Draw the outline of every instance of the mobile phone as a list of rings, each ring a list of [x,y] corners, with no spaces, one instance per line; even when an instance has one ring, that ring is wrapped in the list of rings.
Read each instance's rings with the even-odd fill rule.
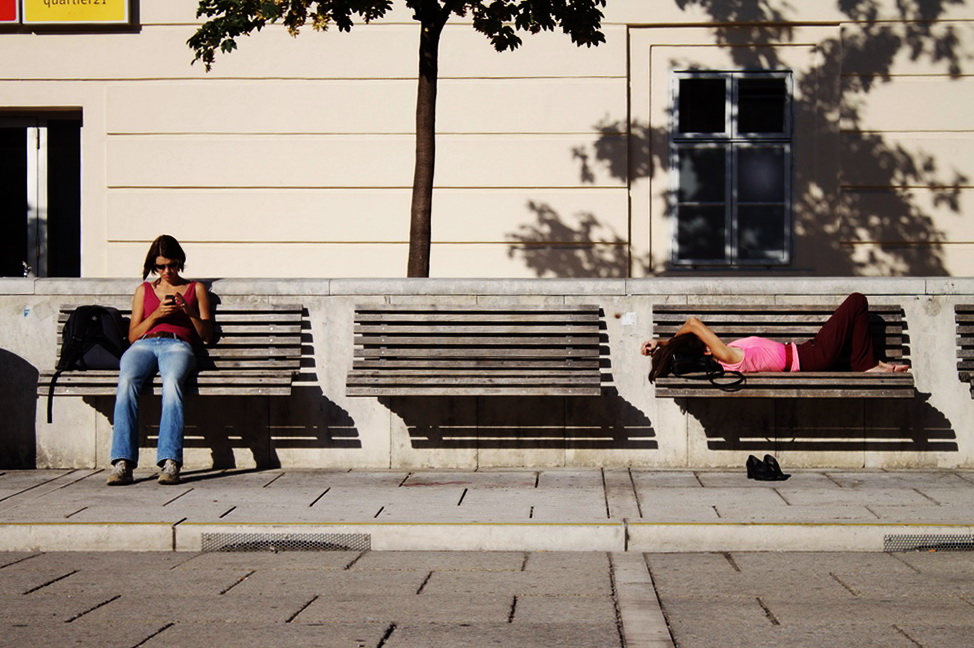
[[[170,295],[166,295],[165,299],[166,303],[171,305],[176,303],[176,296],[173,294],[168,294]]]

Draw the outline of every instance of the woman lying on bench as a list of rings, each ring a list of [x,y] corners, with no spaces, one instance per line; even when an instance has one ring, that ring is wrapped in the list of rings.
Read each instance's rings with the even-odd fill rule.
[[[907,372],[909,367],[878,361],[874,351],[869,326],[868,302],[865,296],[855,292],[846,298],[812,339],[799,344],[793,343],[785,344],[759,337],[749,337],[725,343],[697,317],[690,317],[670,340],[649,340],[641,346],[641,354],[652,357],[651,381],[672,372],[673,356],[677,353],[695,356],[711,355],[723,368],[730,371],[759,372],[836,371],[848,366],[852,371],[869,372]]]

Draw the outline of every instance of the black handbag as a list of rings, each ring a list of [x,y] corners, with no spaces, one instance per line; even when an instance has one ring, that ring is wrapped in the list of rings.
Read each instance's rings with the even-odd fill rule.
[[[734,370],[727,370],[711,356],[680,353],[674,353],[672,360],[672,372],[674,376],[698,380],[707,380],[716,387],[724,391],[736,391],[742,388],[746,383],[746,377],[742,372]]]

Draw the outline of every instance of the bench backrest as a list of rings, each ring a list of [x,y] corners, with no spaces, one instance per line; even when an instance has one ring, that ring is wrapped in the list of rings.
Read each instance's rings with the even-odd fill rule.
[[[347,382],[347,395],[352,396],[413,395],[600,395],[601,313],[597,306],[544,305],[444,306],[377,305],[357,307],[355,311],[354,363]]]

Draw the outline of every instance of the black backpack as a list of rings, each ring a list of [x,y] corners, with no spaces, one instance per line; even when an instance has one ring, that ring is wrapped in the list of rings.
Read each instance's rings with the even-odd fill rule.
[[[128,344],[128,327],[125,320],[116,308],[92,305],[78,307],[72,312],[64,326],[62,333],[62,345],[57,367],[58,372],[75,369],[119,369],[119,361]]]
[[[128,324],[121,314],[116,308],[95,305],[79,306],[71,313],[62,330],[62,345],[55,372],[51,379],[48,397],[48,423],[52,423],[52,400],[57,380],[62,372],[68,370],[109,369],[119,369],[121,357],[128,345]]]

